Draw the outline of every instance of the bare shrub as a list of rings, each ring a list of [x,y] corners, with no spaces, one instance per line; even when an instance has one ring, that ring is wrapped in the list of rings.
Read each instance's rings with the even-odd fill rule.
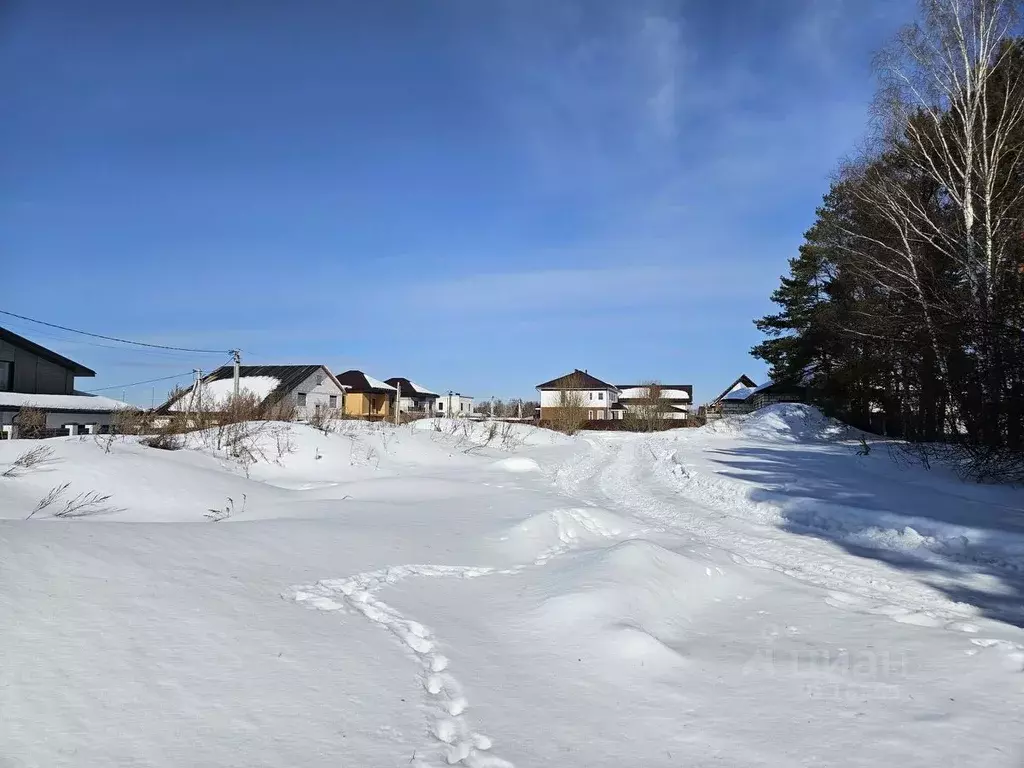
[[[227,496],[227,502],[223,508],[211,508],[203,515],[212,522],[218,522],[232,517],[235,513],[235,504],[233,498]],[[242,494],[242,504],[239,513],[244,513],[247,500],[247,494]]]
[[[42,410],[31,405],[21,406],[18,412],[13,418],[13,422],[17,427],[18,436],[22,438],[33,439],[44,438],[46,431],[46,413]]]
[[[552,428],[568,435],[574,435],[582,429],[588,420],[587,405],[584,395],[585,389],[583,378],[580,374],[574,373],[568,379],[563,389],[559,391],[558,406],[550,409],[550,414],[549,418]]]
[[[285,398],[275,403],[264,405],[264,417],[268,420],[275,421],[288,422],[295,421],[297,416],[297,407],[294,401],[287,398]]]
[[[322,432],[325,436],[337,431],[340,416],[338,410],[318,405],[314,409],[308,420],[310,426]]]
[[[627,428],[637,431],[648,432],[656,431],[663,428],[669,411],[669,403],[663,398],[662,388],[657,381],[647,381],[640,385],[640,396],[636,398],[631,398],[624,418]]]
[[[73,518],[102,513],[111,510],[104,505],[113,497],[109,494],[104,494],[94,491],[86,491],[64,501],[63,507],[53,513],[51,517],[62,518]],[[40,511],[49,507],[61,500],[70,487],[71,483],[65,483],[51,489],[38,503],[26,519],[30,519]]]
[[[65,483],[51,489],[38,503],[26,519],[31,519],[37,513],[47,508],[60,499],[70,486],[70,483]]]
[[[111,425],[111,435],[139,435],[148,431],[150,418],[148,413],[138,408],[123,408],[114,412]]]
[[[174,451],[184,448],[184,439],[182,435],[172,432],[160,432],[156,434],[144,438],[139,441],[141,444],[154,449]]]
[[[48,446],[39,446],[23,453],[12,462],[8,469],[1,474],[0,477],[14,477],[23,472],[50,462],[53,455],[53,449]]]
[[[516,424],[509,422],[503,422],[499,435],[502,449],[509,452],[513,452],[523,445],[526,441],[526,436],[520,428]]]

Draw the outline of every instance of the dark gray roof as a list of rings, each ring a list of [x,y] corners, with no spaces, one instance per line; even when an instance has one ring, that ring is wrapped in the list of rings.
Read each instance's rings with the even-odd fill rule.
[[[536,386],[537,390],[557,390],[578,389],[582,390],[593,389],[600,389],[619,390],[616,386],[603,381],[586,372],[576,368],[573,372]]]
[[[0,327],[0,339],[14,346],[18,347],[67,369],[71,370],[74,376],[93,377],[97,374],[91,369],[27,339],[5,328]]]
[[[239,378],[254,377],[271,377],[278,380],[278,386],[265,398],[264,403],[274,403],[290,393],[304,381],[320,370],[341,386],[336,377],[323,365],[265,365],[239,366]],[[204,376],[202,382],[206,383],[233,378],[234,370],[233,365],[225,365]],[[158,408],[156,412],[166,412],[177,398],[172,398]]]

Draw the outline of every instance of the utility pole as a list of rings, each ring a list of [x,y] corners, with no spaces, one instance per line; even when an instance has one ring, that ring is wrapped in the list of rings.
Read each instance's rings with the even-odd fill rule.
[[[518,420],[522,420],[522,412],[523,402],[521,398],[517,402],[517,414]]]
[[[237,398],[240,392],[240,373],[241,357],[240,350],[236,349],[231,351],[233,358],[233,395]]]
[[[493,395],[490,399],[490,418],[493,420],[495,416],[495,399]]]
[[[452,415],[452,394],[453,394],[452,390],[448,390],[447,410],[447,414],[450,418]]]
[[[400,423],[400,411],[401,389],[401,383],[397,381],[396,388],[395,405],[395,409],[394,422],[397,427]]]

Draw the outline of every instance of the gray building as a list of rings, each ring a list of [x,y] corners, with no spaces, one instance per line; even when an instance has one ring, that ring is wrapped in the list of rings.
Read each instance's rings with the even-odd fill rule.
[[[126,406],[118,401],[81,392],[76,389],[75,378],[96,376],[93,370],[15,333],[0,326],[0,438],[17,437],[18,414],[24,409],[33,409],[45,413],[45,424],[34,426],[34,433],[48,435],[90,433],[106,431],[116,410]]]

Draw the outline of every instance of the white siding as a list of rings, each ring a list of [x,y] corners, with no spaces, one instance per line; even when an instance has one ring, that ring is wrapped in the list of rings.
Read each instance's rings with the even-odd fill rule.
[[[438,415],[467,416],[472,414],[474,399],[471,397],[465,396],[455,393],[450,394],[444,393],[435,401],[434,406],[435,411]]]
[[[582,404],[589,408],[605,408],[617,401],[617,393],[611,390],[582,390],[578,392],[582,397]],[[557,390],[541,390],[540,395],[541,406],[549,408],[561,406],[562,401],[562,392]]]

